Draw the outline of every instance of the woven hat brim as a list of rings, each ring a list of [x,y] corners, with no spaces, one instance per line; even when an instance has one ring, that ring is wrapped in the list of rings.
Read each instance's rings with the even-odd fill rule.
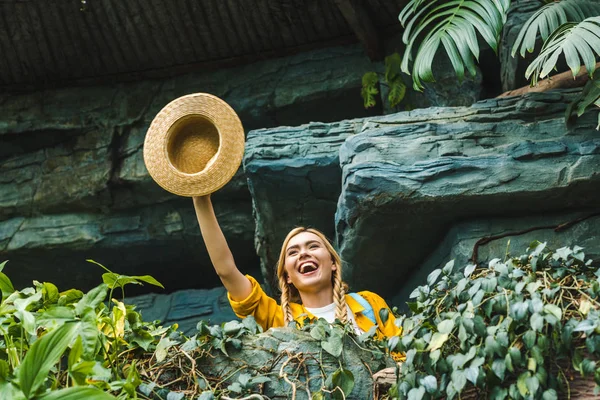
[[[239,118],[235,112],[226,102],[215,96],[203,93],[197,93],[180,97],[167,104],[156,116],[152,122],[146,135],[143,152],[145,165],[149,173],[156,183],[166,190],[177,195],[189,197],[206,195],[215,192],[229,182],[239,168],[243,157],[245,140],[243,127]],[[205,118],[213,123],[219,132],[219,146],[217,152],[211,161],[201,172],[191,174],[183,172],[174,167],[170,161],[167,151],[168,132],[177,121],[195,115]]]

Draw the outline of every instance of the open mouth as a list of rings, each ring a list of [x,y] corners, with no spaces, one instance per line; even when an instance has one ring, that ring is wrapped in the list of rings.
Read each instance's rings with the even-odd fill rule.
[[[301,264],[298,269],[299,273],[304,275],[315,271],[318,269],[318,266],[312,262],[306,262],[302,264]]]

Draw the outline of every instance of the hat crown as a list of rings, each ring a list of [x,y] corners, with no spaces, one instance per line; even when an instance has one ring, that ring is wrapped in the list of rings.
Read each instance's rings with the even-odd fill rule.
[[[167,135],[167,156],[171,165],[180,172],[187,174],[195,174],[203,171],[211,162],[218,153],[220,141],[218,128],[212,121],[201,115],[188,115],[174,122],[169,129]]]

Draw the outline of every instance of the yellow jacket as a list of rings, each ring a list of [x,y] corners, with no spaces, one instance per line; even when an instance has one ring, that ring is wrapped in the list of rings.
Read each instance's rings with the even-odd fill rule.
[[[253,277],[246,275],[252,284],[252,290],[249,296],[245,299],[241,301],[235,301],[228,295],[229,301],[235,314],[241,318],[252,315],[260,326],[265,330],[274,327],[280,327],[284,326],[284,320],[282,308],[275,300],[267,295]],[[384,308],[389,310],[388,304],[377,294],[367,291],[358,292],[372,307],[377,323],[377,333],[376,337],[380,338],[400,335],[402,330],[394,324],[395,319],[390,309],[388,318],[384,324],[381,319],[379,311]],[[362,305],[349,295],[345,295],[346,301],[350,309],[353,313],[358,327],[365,332],[369,331],[374,325],[372,321],[365,315],[361,314],[365,310]],[[295,303],[290,303],[292,314],[295,320],[300,322],[307,316],[311,319],[315,318],[311,313],[307,311],[303,305]]]

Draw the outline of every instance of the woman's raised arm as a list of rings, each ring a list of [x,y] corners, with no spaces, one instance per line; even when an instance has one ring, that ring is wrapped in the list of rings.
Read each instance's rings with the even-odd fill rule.
[[[246,298],[250,295],[252,287],[251,283],[245,275],[240,272],[236,265],[232,254],[225,238],[219,225],[210,199],[210,195],[206,196],[194,197],[193,202],[201,232],[212,263],[217,274],[233,300],[240,301]]]

